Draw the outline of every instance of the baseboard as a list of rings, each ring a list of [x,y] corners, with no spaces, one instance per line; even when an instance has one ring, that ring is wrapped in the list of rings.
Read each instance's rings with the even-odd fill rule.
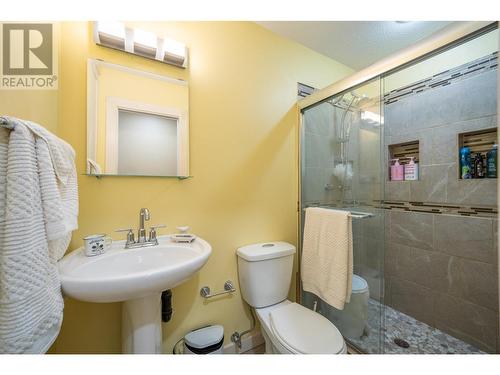
[[[242,344],[241,349],[237,348],[236,344],[232,342],[229,343],[224,346],[223,351],[224,354],[238,354],[243,353],[252,349],[264,343],[264,339],[260,331],[255,331],[250,334],[246,335],[242,338],[241,343]]]

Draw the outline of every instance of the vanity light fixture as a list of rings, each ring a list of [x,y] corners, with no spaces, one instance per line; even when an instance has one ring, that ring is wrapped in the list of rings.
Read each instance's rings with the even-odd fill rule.
[[[165,39],[163,43],[163,55],[162,57],[165,62],[176,65],[182,65],[183,61],[186,60],[187,50],[186,46],[182,43],[171,39]]]
[[[97,38],[96,43],[108,46],[112,48],[120,49],[125,50],[125,44],[126,36],[125,27],[122,23],[116,22],[111,22],[99,21],[95,23],[94,30],[94,37]]]
[[[133,29],[133,50],[135,54],[141,55],[145,57],[156,59],[158,47],[158,39],[155,34],[138,29]]]
[[[127,27],[123,24],[118,22],[110,22],[98,21],[94,23],[94,40],[96,44],[111,48],[116,49],[159,61],[179,67],[187,68],[187,48],[185,44],[171,39],[163,39],[152,33],[140,29]]]

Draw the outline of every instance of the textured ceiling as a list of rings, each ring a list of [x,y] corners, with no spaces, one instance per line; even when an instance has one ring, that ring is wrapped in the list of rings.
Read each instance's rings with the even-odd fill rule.
[[[432,34],[451,23],[447,21],[417,21],[402,23],[391,21],[268,21],[256,23],[282,36],[295,41],[336,60],[356,70],[364,68],[383,58],[420,40]]]

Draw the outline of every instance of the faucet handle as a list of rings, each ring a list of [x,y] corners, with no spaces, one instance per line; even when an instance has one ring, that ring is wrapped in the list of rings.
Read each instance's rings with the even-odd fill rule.
[[[160,224],[156,225],[150,226],[150,229],[153,229],[164,228],[167,226],[164,224]]]
[[[151,242],[158,243],[156,229],[163,228],[164,228],[167,226],[163,224],[159,224],[157,225],[150,226],[149,237],[148,241]]]
[[[127,245],[135,243],[135,240],[133,230],[132,228],[127,228],[123,229],[118,229],[114,231],[117,232],[127,232],[127,241],[126,243]]]
[[[116,229],[115,232],[126,232],[133,231],[133,229],[131,228],[124,228],[122,229]]]

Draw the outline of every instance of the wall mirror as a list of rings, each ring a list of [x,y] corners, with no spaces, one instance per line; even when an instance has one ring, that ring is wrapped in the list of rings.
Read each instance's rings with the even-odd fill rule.
[[[109,175],[189,177],[189,164],[188,85],[185,81],[98,60],[88,59],[87,82],[87,174],[99,176]]]

